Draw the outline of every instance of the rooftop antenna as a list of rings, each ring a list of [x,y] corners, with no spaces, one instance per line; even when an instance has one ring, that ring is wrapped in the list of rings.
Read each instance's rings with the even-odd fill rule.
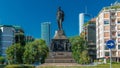
[[[85,6],[85,13],[87,13],[87,6]]]

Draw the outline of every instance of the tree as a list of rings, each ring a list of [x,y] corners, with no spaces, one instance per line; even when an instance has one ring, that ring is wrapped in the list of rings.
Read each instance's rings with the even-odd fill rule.
[[[21,43],[16,43],[12,45],[6,49],[7,59],[9,63],[9,64],[13,64],[20,63],[18,64],[23,63],[22,57],[23,56],[24,48],[24,47],[19,44]]]
[[[85,50],[81,52],[83,53],[80,54],[80,63],[83,64],[88,64],[90,60],[90,58],[88,54],[88,52],[89,51]]]
[[[23,47],[25,44],[25,38],[24,33],[20,32],[18,33],[16,33],[15,36],[15,43],[20,43]]]
[[[89,57],[88,55],[86,42],[83,37],[77,36],[70,38],[70,41],[72,45],[72,55],[76,62],[82,64],[83,63],[87,63],[89,61]],[[88,59],[84,59],[84,57],[85,55],[85,58],[88,58]]]
[[[23,57],[24,59],[24,63],[31,64],[35,62],[42,62],[43,63],[44,62],[46,57],[47,57],[48,51],[48,47],[46,45],[45,41],[40,39],[41,40],[36,40],[27,44],[26,43],[24,55]]]

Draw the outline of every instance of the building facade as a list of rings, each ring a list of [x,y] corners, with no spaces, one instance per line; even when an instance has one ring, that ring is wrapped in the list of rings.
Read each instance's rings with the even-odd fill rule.
[[[91,19],[91,15],[84,13],[80,13],[79,16],[79,36],[82,31],[83,31],[84,25],[86,23]]]
[[[41,24],[41,37],[44,41],[45,40],[46,43],[49,48],[50,42],[50,22],[44,22],[42,23]]]
[[[0,42],[1,46],[0,44],[1,50],[0,48],[1,56],[6,56],[6,53],[5,52],[7,48],[15,42],[15,41],[14,37],[15,39],[14,35],[15,29],[13,27],[5,25],[1,25],[3,26],[0,26],[0,31],[1,29],[0,36]]]
[[[90,20],[87,25],[86,24],[84,29],[85,35],[85,39],[88,46],[87,45],[88,49],[88,53],[90,57],[91,62],[95,62],[93,61],[96,60],[96,19],[94,18]]]
[[[25,36],[25,39],[26,43],[31,42],[35,40],[32,36]]]
[[[6,53],[5,52],[8,47],[15,43],[16,43],[17,39],[18,40],[15,36],[16,36],[16,32],[17,34],[21,32],[18,32],[20,30],[17,26],[7,25],[0,25],[0,55],[6,57]]]
[[[116,3],[110,6],[106,7],[104,7],[98,15],[97,19],[96,20],[96,42],[97,54],[97,58],[99,59],[101,58],[105,60],[105,59],[109,58],[109,50],[106,46],[106,41],[110,40],[110,39],[114,40],[116,44],[115,48],[112,49],[112,60],[115,61],[120,62],[120,3],[117,3],[116,1]]]

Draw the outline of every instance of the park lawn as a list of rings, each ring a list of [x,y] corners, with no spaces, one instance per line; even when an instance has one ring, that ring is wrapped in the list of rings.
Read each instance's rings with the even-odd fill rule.
[[[110,68],[109,65],[110,64],[101,64],[103,65],[91,66],[40,66],[36,68]],[[112,68],[120,68],[120,64],[112,64]]]

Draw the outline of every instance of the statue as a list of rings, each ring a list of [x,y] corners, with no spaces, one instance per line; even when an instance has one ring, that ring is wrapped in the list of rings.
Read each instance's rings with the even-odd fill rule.
[[[59,7],[57,13],[57,18],[58,26],[59,30],[62,30],[62,23],[64,20],[64,13],[61,9],[61,7]]]

